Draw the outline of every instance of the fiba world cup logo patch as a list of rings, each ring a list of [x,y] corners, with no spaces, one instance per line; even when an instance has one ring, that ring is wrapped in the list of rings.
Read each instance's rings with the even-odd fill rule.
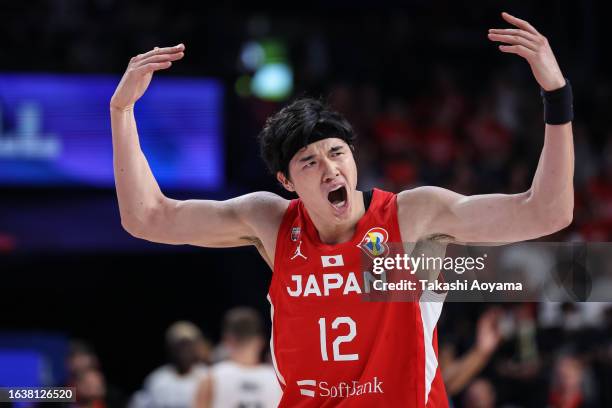
[[[298,239],[300,235],[301,229],[300,227],[293,227],[291,231],[291,236],[290,234],[291,240],[291,241],[296,242]]]
[[[386,255],[389,251],[387,244],[388,238],[388,232],[384,228],[378,227],[374,227],[367,231],[358,247],[359,247],[367,254],[373,258]]]

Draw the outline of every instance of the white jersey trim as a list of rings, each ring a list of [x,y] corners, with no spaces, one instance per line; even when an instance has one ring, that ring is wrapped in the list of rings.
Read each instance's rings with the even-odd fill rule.
[[[425,404],[427,404],[428,399],[431,389],[431,385],[435,377],[438,366],[438,362],[433,345],[433,334],[438,320],[441,314],[443,303],[446,293],[442,294],[438,294],[434,292],[424,291],[419,302],[424,337],[425,359]]]
[[[280,382],[284,385],[286,385],[285,379],[280,372],[278,368],[275,355],[274,342],[274,306],[268,292],[267,297],[270,304],[270,312],[272,325],[271,326],[270,350],[274,370]]]

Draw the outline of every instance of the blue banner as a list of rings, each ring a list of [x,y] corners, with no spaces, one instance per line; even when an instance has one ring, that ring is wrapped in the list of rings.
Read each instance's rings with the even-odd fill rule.
[[[120,79],[116,76],[91,75],[19,74],[0,74],[0,185],[35,185],[113,187],[112,143],[109,110],[109,101]],[[220,81],[194,78],[171,78],[157,75],[153,80],[148,90],[137,104],[135,110],[141,146],[156,178],[162,189],[216,190],[224,186],[224,155],[222,130],[223,112],[223,89]]]

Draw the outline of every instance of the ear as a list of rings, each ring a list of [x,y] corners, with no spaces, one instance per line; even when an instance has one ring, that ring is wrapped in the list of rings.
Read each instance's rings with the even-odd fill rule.
[[[257,347],[259,350],[263,350],[266,346],[267,348],[267,341],[261,336],[257,336],[256,339],[257,345]]]
[[[285,176],[283,172],[279,171],[278,171],[276,175],[277,176],[277,180],[282,184],[285,189],[291,192],[295,192],[295,189],[292,182]]]

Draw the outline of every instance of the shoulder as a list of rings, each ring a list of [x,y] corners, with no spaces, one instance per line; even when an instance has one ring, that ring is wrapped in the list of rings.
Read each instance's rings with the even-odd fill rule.
[[[145,378],[144,382],[145,388],[149,388],[157,386],[161,383],[172,377],[173,372],[172,368],[168,365],[164,365],[159,367],[153,371]]]
[[[263,231],[269,232],[270,227],[274,229],[278,228],[291,201],[285,199],[274,193],[263,191],[259,191],[240,196],[232,200],[231,206],[234,213],[243,223],[250,226],[252,230],[260,233]]]
[[[209,369],[210,368],[206,365],[207,364],[199,363],[195,365],[192,370],[193,375],[198,376],[202,376],[208,373]]]
[[[222,361],[215,364],[211,367],[211,374],[216,375],[222,375],[228,372],[228,371],[232,371],[235,368],[233,363],[230,361]]]
[[[277,235],[285,214],[291,202],[283,198],[276,194],[269,192],[260,191],[241,196],[241,202],[236,204],[239,209],[239,216],[244,224],[248,225],[254,236],[243,237],[254,245],[272,268],[275,251]]]
[[[443,188],[432,186],[423,186],[416,188],[405,190],[397,194],[398,220],[404,239],[409,239],[415,242],[420,239],[425,238],[432,238],[430,235],[430,227],[433,221],[442,214],[447,205],[452,198],[449,194],[456,194]]]
[[[441,187],[431,186],[424,186],[402,191],[397,194],[398,211],[403,211],[418,212],[421,217],[434,217],[438,215],[443,211],[449,208],[449,206],[465,196]]]
[[[452,192],[443,188],[434,186],[422,186],[411,189],[405,190],[397,194],[398,205],[408,205],[412,206],[417,205],[430,205],[443,200],[445,196]]]
[[[281,218],[290,204],[290,200],[287,200],[272,192],[258,191],[241,196],[240,203],[236,203],[245,215],[254,216],[257,218],[268,218],[272,217]]]

